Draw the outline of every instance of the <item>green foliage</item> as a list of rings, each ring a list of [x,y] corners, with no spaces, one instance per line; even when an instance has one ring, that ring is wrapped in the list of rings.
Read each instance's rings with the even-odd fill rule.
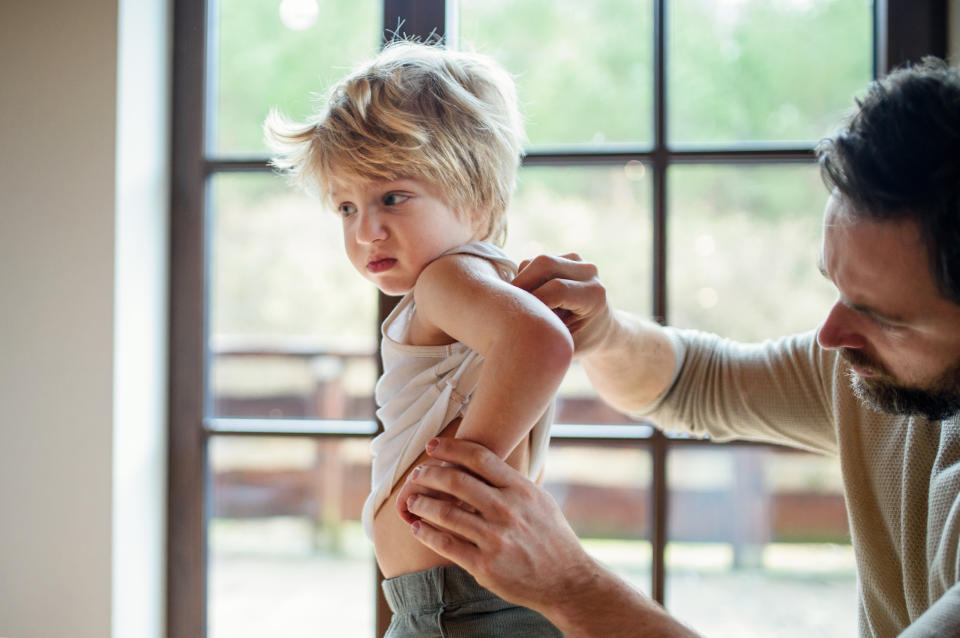
[[[842,115],[853,105],[853,95],[863,89],[871,77],[872,5],[868,0],[742,0],[736,3],[705,0],[676,0],[669,2],[668,53],[668,96],[669,136],[672,141],[706,143],[775,140],[815,141],[826,135]]]
[[[519,95],[527,118],[528,137],[533,145],[544,145],[564,143],[649,142],[652,137],[652,2],[629,0],[531,0],[520,2],[505,0],[461,0],[461,45],[492,55],[517,77]]]
[[[278,9],[280,1],[220,0],[218,10],[217,53],[216,150],[220,154],[266,153],[262,137],[262,124],[269,110],[275,107],[291,117],[302,119],[314,111],[313,97],[322,95],[328,87],[362,60],[376,54],[380,39],[380,6],[378,0],[351,0],[347,2],[319,2],[320,13],[313,27],[299,31],[289,29],[281,21]]]

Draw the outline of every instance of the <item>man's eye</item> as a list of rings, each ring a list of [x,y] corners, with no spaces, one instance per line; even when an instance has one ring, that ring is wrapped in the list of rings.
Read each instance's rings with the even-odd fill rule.
[[[400,204],[410,198],[405,195],[397,193],[390,193],[384,197],[383,203],[388,206],[392,206]]]
[[[340,204],[338,207],[338,213],[343,217],[348,217],[356,212],[356,207],[351,204]]]
[[[891,332],[899,330],[902,327],[879,318],[874,318],[874,321],[878,326],[881,330]]]

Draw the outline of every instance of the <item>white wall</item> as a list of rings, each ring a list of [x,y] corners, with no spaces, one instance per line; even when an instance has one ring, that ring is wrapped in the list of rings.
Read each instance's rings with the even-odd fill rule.
[[[169,9],[167,0],[120,0],[117,78],[117,115],[114,292],[113,458],[112,637],[160,638],[164,633],[166,513],[167,351],[168,308],[167,297],[169,190],[170,50]]]
[[[0,3],[0,310],[0,637],[20,638],[133,636],[151,638],[162,635],[164,365],[166,168],[167,117],[165,35],[164,0],[51,0]],[[142,63],[138,87],[118,86],[118,20],[138,24]],[[128,8],[136,14],[154,13],[154,24],[134,20]],[[130,117],[141,118],[138,140],[132,140]],[[142,95],[138,105],[130,99],[138,90]],[[120,64],[121,78],[132,72]]]

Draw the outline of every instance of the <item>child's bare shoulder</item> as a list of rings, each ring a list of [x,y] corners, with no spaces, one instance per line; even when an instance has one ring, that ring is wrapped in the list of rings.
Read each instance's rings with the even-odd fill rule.
[[[415,285],[415,295],[442,293],[447,289],[454,288],[476,292],[491,286],[499,289],[505,284],[492,261],[480,256],[463,253],[457,253],[442,256],[428,264],[420,274]]]
[[[444,256],[432,262],[421,272],[413,289],[415,311],[408,337],[415,343],[435,343],[459,341],[481,353],[502,328],[493,318],[503,316],[504,303],[514,295],[513,286],[501,279],[492,263],[484,258],[466,254],[453,254]]]

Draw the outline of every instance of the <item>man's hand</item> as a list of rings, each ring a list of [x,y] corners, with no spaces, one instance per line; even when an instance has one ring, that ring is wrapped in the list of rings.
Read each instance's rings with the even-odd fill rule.
[[[411,480],[406,480],[397,495],[396,504],[396,510],[401,519],[409,524],[419,520],[419,517],[409,511],[407,507],[407,503],[413,496],[424,495],[440,500],[450,499],[442,493],[431,490]],[[434,466],[438,466],[442,464],[442,460],[428,459],[418,467]],[[455,504],[457,501],[451,501]]]
[[[432,440],[426,450],[433,458],[446,462],[442,465],[426,465],[411,473],[409,480],[427,489],[449,494],[445,501],[421,493],[409,498],[409,510],[420,519],[411,526],[418,541],[470,572],[480,584],[505,599],[541,612],[566,635],[581,638],[694,638],[695,634],[666,614],[664,610],[587,555],[552,497],[481,445],[465,440],[446,437]]]
[[[605,289],[598,279],[598,270],[594,264],[582,261],[579,255],[570,253],[562,256],[541,255],[532,260],[525,260],[520,265],[518,274],[512,283],[532,294],[549,307],[562,319],[573,337],[577,354],[585,354],[605,337],[612,322],[612,312],[607,301]]]
[[[572,253],[560,257],[543,255],[522,263],[513,284],[530,292],[558,314],[572,334],[576,353],[594,388],[604,401],[616,409],[629,413],[646,408],[670,386],[676,363],[672,344],[663,329],[654,323],[611,308],[604,288],[597,277],[597,266],[582,261],[578,255]]]
[[[433,440],[426,450],[433,458],[448,462],[443,465],[422,465],[410,475],[410,480],[422,489],[446,493],[454,499],[440,499],[420,493],[413,496],[407,504],[410,512],[421,520],[412,525],[416,538],[439,554],[461,565],[481,584],[505,599],[543,611],[547,605],[562,605],[565,598],[577,593],[593,577],[597,566],[581,547],[579,541],[551,496],[481,445],[461,439],[441,438]]]

